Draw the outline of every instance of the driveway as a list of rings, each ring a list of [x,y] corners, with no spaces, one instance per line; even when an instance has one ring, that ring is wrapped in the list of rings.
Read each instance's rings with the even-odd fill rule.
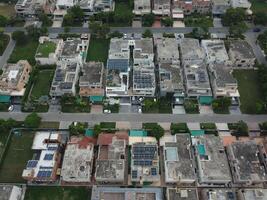
[[[182,106],[175,106],[172,110],[173,114],[185,114],[186,113],[184,107]]]
[[[131,113],[131,105],[120,105],[119,113]]]
[[[103,106],[101,105],[91,105],[91,113],[93,113],[98,114],[96,113],[100,114],[98,113],[103,113]]]
[[[2,56],[0,56],[0,69],[3,68],[3,67],[7,62],[15,46],[16,42],[10,38],[10,40]]]
[[[203,105],[199,105],[200,114],[213,114],[214,113],[211,106]]]
[[[234,114],[241,115],[242,114],[240,109],[239,106],[230,106],[229,108],[230,114]]]
[[[213,21],[213,26],[217,28],[219,28],[223,27],[222,23],[221,22],[221,18],[214,18]]]

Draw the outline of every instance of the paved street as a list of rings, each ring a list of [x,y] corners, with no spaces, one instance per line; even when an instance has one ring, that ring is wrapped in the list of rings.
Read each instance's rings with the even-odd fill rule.
[[[10,39],[9,43],[4,52],[2,56],[0,56],[0,69],[4,67],[3,66],[7,63],[7,61],[9,58],[15,46],[16,42],[10,38]]]
[[[39,115],[42,117],[43,121],[69,121],[92,122],[114,122],[118,121],[139,122],[213,122],[217,123],[222,122],[236,122],[242,120],[248,122],[259,122],[257,123],[263,122],[267,120],[267,115],[244,115],[246,114],[238,115],[230,115],[208,114],[204,115],[194,114],[136,114],[132,113],[106,114],[100,114],[78,113],[40,113]],[[4,119],[13,118],[16,120],[23,120],[29,113],[17,113],[13,112],[11,113],[4,112],[0,114],[0,118]]]

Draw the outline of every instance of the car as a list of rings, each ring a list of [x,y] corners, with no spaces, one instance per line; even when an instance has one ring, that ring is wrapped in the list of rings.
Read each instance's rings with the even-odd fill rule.
[[[14,106],[12,104],[10,107],[9,105],[8,111],[10,112],[14,110]]]
[[[104,113],[107,114],[111,113],[111,110],[106,109],[105,108]]]
[[[259,28],[255,28],[254,27],[253,32],[260,32],[262,30]]]
[[[138,113],[142,113],[142,108],[140,106],[138,109]]]

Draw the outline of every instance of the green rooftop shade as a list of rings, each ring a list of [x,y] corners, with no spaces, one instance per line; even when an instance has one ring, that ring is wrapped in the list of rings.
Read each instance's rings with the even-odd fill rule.
[[[209,105],[212,103],[213,97],[211,96],[200,96],[199,99],[200,104]]]
[[[203,130],[191,130],[191,135],[194,136],[198,136],[206,134],[205,133],[205,131]]]
[[[205,146],[203,144],[199,144],[197,145],[198,153],[201,155],[206,155],[206,153]]]
[[[11,97],[7,95],[0,95],[0,103],[10,103],[10,99]]]
[[[91,102],[102,102],[103,100],[103,96],[90,96],[89,98]]]
[[[130,134],[128,135],[138,137],[143,137],[147,136],[147,131],[139,130],[130,130]]]
[[[94,133],[92,129],[86,129],[85,136],[92,137]]]

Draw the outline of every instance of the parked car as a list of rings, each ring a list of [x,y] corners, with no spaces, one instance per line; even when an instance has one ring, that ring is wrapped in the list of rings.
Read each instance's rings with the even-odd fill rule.
[[[14,106],[12,104],[10,107],[9,105],[8,111],[11,112],[14,110]]]
[[[112,113],[111,112],[111,110],[109,110],[105,109],[104,112],[106,114]]]
[[[262,30],[259,28],[255,28],[254,27],[253,32],[260,32]]]

